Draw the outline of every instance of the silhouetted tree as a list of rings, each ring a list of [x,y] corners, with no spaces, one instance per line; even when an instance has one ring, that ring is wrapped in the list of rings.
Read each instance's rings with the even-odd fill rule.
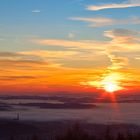
[[[110,127],[108,125],[105,133],[105,135],[104,140],[113,140],[113,138],[110,133]]]
[[[10,140],[15,140],[14,136],[12,136],[11,135]]]
[[[132,133],[128,133],[127,138],[127,140],[133,140],[133,137]]]
[[[33,135],[31,139],[32,140],[39,140],[38,136],[37,135]]]
[[[59,136],[55,139],[58,140],[96,140],[96,138],[92,136],[90,136],[86,133],[82,130],[84,129],[81,129],[78,123],[73,126],[73,127],[68,129],[66,133],[62,136]]]
[[[124,135],[119,133],[117,136],[116,140],[126,140],[124,136]]]
[[[140,140],[140,133],[135,136],[135,140]]]

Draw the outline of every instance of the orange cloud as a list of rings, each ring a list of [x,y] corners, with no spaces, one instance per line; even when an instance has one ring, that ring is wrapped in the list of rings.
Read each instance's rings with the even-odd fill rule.
[[[74,48],[85,49],[91,49],[89,48],[95,49],[99,49],[99,50],[101,49],[102,51],[102,48],[98,46],[102,45],[105,46],[106,44],[106,42],[95,41],[87,40],[69,41],[71,40],[54,39],[38,39],[36,40],[32,40],[32,42],[33,42],[40,45],[47,46],[57,46],[61,47],[62,46],[70,48]]]

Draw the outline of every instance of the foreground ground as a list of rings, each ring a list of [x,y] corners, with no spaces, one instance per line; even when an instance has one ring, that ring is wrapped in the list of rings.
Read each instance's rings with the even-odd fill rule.
[[[107,124],[109,125],[101,124],[94,124],[81,121],[60,121],[44,122],[22,121],[6,120],[2,119],[4,120],[0,120],[0,140],[10,140],[8,139],[17,140],[27,140],[34,139],[49,140],[53,140],[57,139],[61,140],[62,139],[64,140],[70,138],[71,140],[75,139],[81,139],[79,136],[80,136],[86,140],[89,136],[91,140],[96,138],[100,139],[110,136],[110,135],[116,139],[118,138],[118,134],[120,138],[123,134],[124,136],[131,135],[137,135],[137,137],[138,137],[140,130],[140,126],[131,124]],[[78,137],[76,137],[76,136],[78,133]],[[132,138],[128,140],[133,140]],[[121,140],[122,138],[117,139]],[[111,137],[110,140],[112,140]],[[83,137],[86,136],[85,138]]]

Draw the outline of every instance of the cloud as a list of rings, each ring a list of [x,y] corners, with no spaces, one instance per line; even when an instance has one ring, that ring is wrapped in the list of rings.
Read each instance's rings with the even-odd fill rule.
[[[125,29],[117,29],[113,30],[105,31],[104,34],[105,38],[106,37],[111,39],[106,41],[88,40],[74,40],[52,39],[38,39],[32,40],[31,39],[32,43],[41,45],[45,47],[45,46],[49,47],[54,46],[59,47],[55,50],[34,50],[30,51],[14,52],[1,52],[0,55],[0,67],[8,70],[9,68],[22,69],[40,70],[44,70],[51,67],[56,68],[81,68],[102,67],[107,67],[110,69],[119,69],[128,65],[129,61],[129,56],[121,56],[120,53],[126,53],[131,52],[137,50],[138,52],[140,41],[139,36],[139,32]],[[65,49],[61,51],[61,47],[65,47]]]
[[[136,57],[135,59],[140,60],[140,57]]]
[[[37,9],[33,10],[32,9],[32,13],[40,13],[41,11]]]
[[[75,68],[83,68],[100,67],[105,66],[109,70],[118,70],[128,66],[129,64],[129,57],[119,55],[120,52],[130,52],[135,50],[138,49],[139,44],[139,40],[138,35],[139,37],[139,32],[125,29],[117,29],[113,30],[105,31],[104,34],[105,38],[106,37],[111,39],[107,41],[85,40],[72,40],[52,39],[38,39],[33,41],[33,43],[36,43],[43,46],[57,46],[59,50],[59,46],[60,47],[70,48],[67,51],[41,51],[23,52],[22,54],[41,56],[50,60],[55,63],[61,63],[61,66]],[[104,63],[101,62],[105,61],[104,62]],[[117,52],[118,54],[115,53]]]
[[[25,59],[16,60],[15,58],[15,61],[13,57],[13,60],[5,59],[0,59],[0,64],[1,68],[7,67],[7,68],[11,67],[10,68],[14,67],[22,69],[22,68],[25,69],[27,68],[28,69],[35,67],[42,66],[48,63],[46,62],[41,61],[29,60],[23,60]]]
[[[0,80],[7,80],[5,81],[14,80],[22,80],[27,79],[25,80],[30,79],[34,79],[38,77],[32,76],[0,76]]]
[[[137,51],[140,50],[138,46],[139,46],[140,43],[139,32],[125,29],[113,29],[115,30],[105,31],[104,34],[105,36],[111,38],[110,45],[106,51],[106,53],[110,60],[112,64],[111,65],[110,67],[109,65],[109,69],[120,69],[125,67],[128,66],[130,57],[127,55],[120,56],[121,54],[125,54],[129,52],[130,56],[131,55],[133,51]],[[116,53],[117,52],[119,53]]]
[[[0,65],[1,69],[9,70],[12,69],[37,69],[42,67],[47,66],[49,65],[47,61],[48,60],[43,60],[41,57],[33,55],[29,55],[23,54],[19,52],[0,52]]]
[[[123,68],[127,66],[128,66],[128,58],[124,57],[121,57],[110,53],[111,54],[108,54],[109,59],[110,58],[112,64],[110,64],[112,65],[108,67],[108,69],[113,70],[115,70]]]
[[[94,5],[90,5],[86,7],[87,10],[96,11],[106,9],[112,9],[123,8],[138,7],[140,6],[140,1],[138,0],[129,0],[127,1],[126,1],[122,3],[118,3],[106,4]]]
[[[104,53],[101,51],[96,51],[98,50],[91,51],[91,48],[89,51],[85,50],[85,51],[72,50],[58,51],[39,50],[30,51],[20,52],[21,54],[26,55],[33,55],[39,57],[40,57],[44,60],[46,60],[52,63],[59,64],[61,64],[61,67],[70,68],[90,68],[94,66],[101,66],[104,64],[100,63],[106,58]],[[100,55],[100,57],[97,61],[97,56],[98,58]],[[94,62],[94,63],[91,62],[95,61]]]
[[[14,52],[0,52],[0,57],[15,57],[20,56],[18,53]]]
[[[72,56],[75,56],[79,54],[78,52],[74,51],[56,51],[42,50],[35,50],[33,51],[28,51],[20,52],[21,55],[34,56],[41,58],[43,60],[47,60],[45,59],[49,60],[66,59],[72,58]]]
[[[37,40],[32,40],[30,41],[36,44],[38,44],[44,46],[52,46],[65,47],[73,49],[84,49],[88,50],[89,49],[94,49],[92,50],[96,49],[101,50],[104,48],[98,46],[102,46],[101,45],[105,47],[106,44],[107,46],[106,42],[103,42],[91,40],[71,40],[55,39],[35,39]]]
[[[111,38],[110,45],[106,51],[106,53],[111,62],[110,66],[108,66],[107,70],[111,73],[115,71],[119,71],[129,69],[133,67],[135,67],[135,68],[140,66],[139,63],[134,60],[135,58],[139,56],[139,54],[138,56],[140,50],[139,46],[140,44],[140,40],[139,36],[140,34],[139,32],[125,29],[113,29],[115,30],[105,31],[104,35],[107,37]],[[130,77],[128,76],[123,78],[125,78],[126,81],[126,79],[131,81]],[[126,72],[125,75],[130,75],[130,73]],[[122,77],[123,77],[123,76],[119,76]],[[121,75],[121,73],[119,74]]]
[[[107,37],[111,38],[112,40],[110,43],[114,46],[118,46],[122,48],[123,50],[123,47],[126,51],[127,49],[129,50],[138,50],[139,48],[140,40],[139,35],[140,33],[136,31],[134,31],[123,29],[114,29],[116,30],[105,31],[104,35]]]
[[[87,56],[87,52],[92,52],[100,54],[105,52],[113,47],[113,50],[116,51],[121,51],[128,50],[126,51],[138,50],[139,48],[140,41],[139,34],[140,34],[138,31],[134,31],[120,28],[120,29],[109,30],[104,32],[104,36],[111,39],[112,40],[106,41],[88,40],[73,40],[55,39],[39,39],[31,40],[33,44],[34,43],[43,46],[54,46],[59,48],[60,47],[64,47],[69,50],[74,51],[76,51],[79,53],[76,55],[80,54],[79,52],[84,52],[83,56],[85,53]],[[57,57],[57,52],[56,55]]]
[[[33,62],[31,63],[36,62],[37,62],[37,63],[42,61],[44,60],[40,57],[32,55],[29,55],[23,54],[19,52],[0,52],[0,61],[7,61],[5,60],[10,61],[20,61],[18,62],[22,61],[27,63],[28,62]]]
[[[117,37],[122,36],[120,37],[125,36],[123,37],[127,36],[131,37],[135,37],[140,34],[140,32],[126,29],[113,29],[115,30],[105,31],[105,34],[103,35],[113,38],[113,37]]]
[[[127,19],[116,19],[101,17],[88,18],[82,17],[74,17],[70,18],[71,20],[80,21],[81,21],[89,23],[89,26],[92,27],[99,27],[113,25],[118,25],[133,24],[140,24],[140,18],[136,17],[132,17]]]

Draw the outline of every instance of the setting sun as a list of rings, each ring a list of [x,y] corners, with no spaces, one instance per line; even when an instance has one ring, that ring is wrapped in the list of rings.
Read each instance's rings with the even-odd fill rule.
[[[104,87],[104,88],[106,91],[111,93],[112,92],[119,90],[120,88],[117,84],[110,82],[109,82],[105,84]]]
[[[102,86],[104,90],[111,93],[112,92],[118,91],[119,90],[123,88],[120,86],[121,82],[119,81],[122,79],[122,75],[121,77],[120,73],[111,73],[107,75],[106,75],[102,81],[101,84],[102,82]]]
[[[84,85],[86,85],[95,87],[99,89],[103,89],[107,92],[111,92],[110,93],[120,90],[124,88],[122,85],[122,84],[121,80],[125,78],[124,77],[121,73],[112,73],[114,72],[110,73],[112,72],[105,74],[102,76],[101,77],[102,79],[101,80],[93,81],[82,82],[79,84]]]

